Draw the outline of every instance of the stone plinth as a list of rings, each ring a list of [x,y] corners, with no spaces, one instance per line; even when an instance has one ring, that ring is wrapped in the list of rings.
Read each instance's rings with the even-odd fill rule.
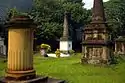
[[[83,62],[81,63],[97,64],[109,64],[111,61],[111,57],[113,53],[112,50],[112,44],[111,37],[109,33],[110,33],[110,30],[109,30],[106,22],[104,13],[103,0],[94,0],[93,12],[92,17],[92,22],[84,28],[84,33],[82,45],[83,45],[82,48],[82,52],[83,56],[81,61]]]
[[[124,36],[120,36],[116,39],[115,40],[115,54],[117,55],[121,54],[119,55],[124,55],[125,53],[125,37]]]
[[[25,80],[19,81],[21,80],[14,80],[8,81],[4,78],[2,78],[0,79],[0,83],[68,83],[64,80],[62,80],[50,78],[42,76],[37,76],[36,78]]]
[[[35,70],[33,68],[33,27],[32,29],[33,25],[32,24],[33,22],[29,17],[25,16],[19,16],[17,17],[13,17],[8,23],[8,59],[6,72],[6,76],[4,76],[8,79],[6,80],[14,80],[14,79],[18,80],[22,79],[22,80],[26,79],[30,79],[35,77]]]
[[[60,41],[60,50],[63,51],[67,51],[72,50],[72,41]]]
[[[0,37],[0,57],[1,55],[4,56],[2,55],[6,56],[6,48],[4,40],[6,40],[4,38]]]

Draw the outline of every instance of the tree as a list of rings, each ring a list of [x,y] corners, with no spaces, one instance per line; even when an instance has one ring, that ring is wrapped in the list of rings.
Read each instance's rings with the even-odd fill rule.
[[[125,0],[111,0],[105,3],[105,7],[106,15],[109,26],[112,30],[112,35],[114,38],[120,35],[125,35],[124,32],[125,34]]]
[[[58,39],[62,36],[63,26],[62,27],[63,23],[63,15],[65,11],[67,11],[71,13],[70,23],[72,24],[71,27],[72,29],[81,27],[82,26],[87,23],[87,20],[86,19],[88,18],[89,14],[87,10],[83,8],[83,5],[82,0],[34,0],[34,7],[31,13],[31,14],[33,17],[35,21],[36,22],[40,24],[38,24],[37,37],[39,36],[41,40],[42,39],[46,40],[53,39]]]

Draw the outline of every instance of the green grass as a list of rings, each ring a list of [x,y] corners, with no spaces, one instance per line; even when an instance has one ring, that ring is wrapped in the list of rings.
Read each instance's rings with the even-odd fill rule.
[[[0,76],[4,76],[5,72],[6,64],[4,61],[6,59],[0,58]]]
[[[80,54],[76,55],[75,55],[71,57],[65,58],[46,58],[36,55],[35,54],[34,61],[34,68],[36,69],[37,73],[37,74],[51,77],[56,78],[63,79],[69,82],[70,83],[125,83],[125,63],[123,62],[119,63],[119,64],[105,67],[89,65],[82,65],[80,62]],[[0,73],[0,75],[3,75],[3,68],[5,67],[5,62],[4,64],[0,62],[0,70],[2,70]]]

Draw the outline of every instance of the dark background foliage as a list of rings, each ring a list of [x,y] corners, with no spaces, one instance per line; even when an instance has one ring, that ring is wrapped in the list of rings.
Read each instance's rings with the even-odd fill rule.
[[[73,42],[73,49],[78,50],[76,49],[81,49],[81,45],[82,37],[83,32],[82,31],[86,24],[87,25],[91,20],[92,13],[90,8],[90,10],[88,10],[83,7],[84,5],[84,3],[82,3],[82,0],[34,0],[32,3],[32,0],[0,0],[0,28],[1,34],[4,34],[4,36],[2,36],[7,38],[7,31],[4,27],[4,24],[9,14],[10,10],[16,12],[28,12],[28,13],[34,20],[38,25],[35,32],[34,44],[35,48],[36,46],[41,44],[42,43],[46,43],[50,44],[53,48],[54,51],[57,48],[59,48],[59,40],[62,35],[63,29],[63,20],[64,12],[66,11],[70,12],[69,23],[69,32]],[[112,30],[111,33],[113,39],[121,35],[125,35],[125,0],[111,0],[109,1],[104,3],[105,8],[105,12],[108,24],[110,29]],[[15,8],[15,9],[11,7],[14,7],[14,6],[11,5],[15,5]]]

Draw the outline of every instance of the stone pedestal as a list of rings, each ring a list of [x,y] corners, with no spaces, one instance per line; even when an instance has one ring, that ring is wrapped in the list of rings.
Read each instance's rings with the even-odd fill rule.
[[[45,57],[48,57],[47,53],[47,49],[45,48],[41,48],[40,51],[41,55]]]
[[[22,79],[22,80],[34,78],[35,76],[35,70],[33,68],[33,30],[32,26],[33,21],[28,17],[24,16],[18,16],[20,17],[15,17],[10,20],[8,24],[8,60],[6,72],[6,76],[4,76],[8,79],[6,80],[14,80],[14,79],[18,80]]]
[[[4,41],[5,39],[1,37],[0,38],[0,57],[1,55],[4,56],[2,55],[6,56],[6,47],[4,43]]]
[[[95,64],[109,64],[111,62],[111,58],[113,54],[112,49],[112,43],[110,34],[109,30],[110,31],[107,25],[104,13],[103,0],[94,0],[93,12],[92,17],[92,22],[84,28],[84,33],[82,45],[83,45],[82,50],[83,54],[82,52],[83,56],[81,61],[84,63]]]
[[[118,55],[125,55],[125,37],[124,36],[120,36],[116,39],[115,40],[115,53],[113,54]]]
[[[60,41],[60,50],[63,51],[67,51],[72,50],[72,41]]]

